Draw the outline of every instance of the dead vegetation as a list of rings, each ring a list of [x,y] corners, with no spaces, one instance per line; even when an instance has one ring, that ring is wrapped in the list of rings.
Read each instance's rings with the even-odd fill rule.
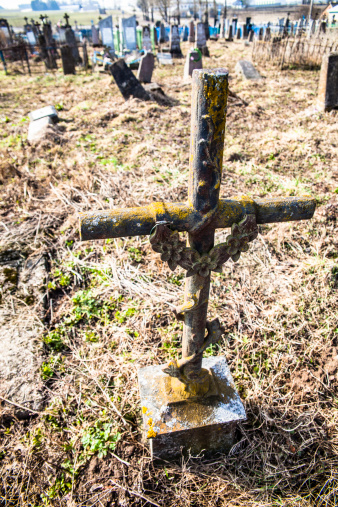
[[[190,88],[181,84],[184,62],[178,61],[173,68],[157,67],[154,78],[172,100],[171,106],[133,100],[125,103],[107,74],[64,77],[60,74],[1,77],[0,107],[1,251],[20,250],[28,257],[43,253],[48,257],[50,271],[40,344],[44,347],[41,371],[46,397],[46,410],[28,420],[9,419],[14,407],[3,402],[0,458],[2,503],[7,506],[87,506],[119,505],[142,506],[332,506],[337,504],[338,459],[337,408],[338,361],[337,320],[338,256],[337,224],[338,216],[337,113],[321,114],[314,109],[319,72],[264,69],[264,80],[258,83],[242,82],[233,73],[236,61],[250,53],[241,43],[210,43],[212,58],[204,60],[204,67],[229,67],[231,89],[236,95],[229,102],[221,197],[246,193],[253,196],[313,194],[319,203],[314,219],[306,223],[271,224],[260,228],[261,235],[236,265],[229,261],[222,274],[214,274],[210,311],[222,321],[227,331],[221,344],[207,350],[208,354],[225,354],[249,417],[238,429],[238,441],[229,456],[217,455],[213,459],[191,458],[177,463],[151,464],[147,447],[141,442],[137,368],[149,364],[159,364],[179,353],[181,328],[171,312],[172,305],[182,297],[183,273],[170,271],[149,248],[147,237],[80,243],[76,215],[81,210],[140,205],[158,200],[179,201],[187,198],[190,120]],[[49,104],[58,105],[60,118],[58,140],[50,139],[35,148],[26,142],[28,111]],[[218,231],[219,242],[227,231]]]

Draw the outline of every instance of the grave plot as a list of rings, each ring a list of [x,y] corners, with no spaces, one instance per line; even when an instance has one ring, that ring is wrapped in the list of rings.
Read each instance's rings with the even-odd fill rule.
[[[16,406],[2,400],[12,394],[1,385],[1,408],[5,415],[0,424],[1,494],[12,505],[123,505],[246,505],[297,505],[334,504],[335,480],[331,473],[337,460],[335,395],[337,388],[337,261],[338,179],[334,139],[337,134],[337,112],[311,111],[317,100],[319,72],[286,69],[282,75],[276,68],[265,66],[263,81],[243,80],[234,73],[237,61],[251,59],[251,49],[237,43],[208,42],[211,57],[202,57],[205,69],[228,67],[233,100],[228,100],[220,193],[221,201],[247,195],[249,200],[294,200],[307,193],[318,204],[313,218],[309,221],[258,224],[259,234],[236,264],[229,258],[221,273],[212,272],[207,320],[219,319],[225,335],[204,350],[204,361],[210,365],[224,355],[247,418],[241,421],[230,454],[214,454],[211,459],[193,458],[159,464],[150,462],[150,451],[142,439],[142,417],[152,417],[141,409],[137,377],[138,370],[181,360],[183,326],[171,311],[182,304],[186,272],[178,266],[173,272],[153,249],[147,237],[129,236],[80,242],[78,214],[102,209],[106,211],[148,206],[155,202],[186,203],[188,196],[191,120],[191,85],[183,83],[184,60],[175,60],[174,65],[155,65],[152,78],[175,102],[165,105],[130,97],[126,102],[109,74],[85,75],[80,68],[74,76],[26,80],[28,76],[1,77],[0,142],[1,251],[24,252],[23,263],[36,256],[46,258],[46,279],[42,285],[43,305],[33,302],[27,309],[17,289],[2,285],[1,313],[5,309],[13,325],[20,319],[28,325],[27,310],[38,326],[34,332],[36,367],[35,385],[42,394],[44,404],[26,405],[36,412],[25,421],[15,420]],[[53,104],[64,124],[64,143],[32,146],[26,142],[29,121],[28,112]],[[229,227],[215,231],[215,246],[227,242]],[[27,357],[33,338],[26,333]],[[181,43],[184,56],[192,43]],[[12,397],[12,403],[25,404]]]

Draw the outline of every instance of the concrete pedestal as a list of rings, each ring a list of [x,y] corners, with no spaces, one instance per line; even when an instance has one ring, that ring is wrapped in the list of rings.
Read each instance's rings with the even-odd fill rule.
[[[210,371],[212,382],[212,388],[210,394],[202,398],[180,399],[171,388],[172,378],[162,372],[163,366],[150,366],[139,370],[139,384],[144,427],[143,433],[144,439],[149,439],[152,459],[171,459],[179,457],[182,453],[196,455],[204,451],[208,454],[214,452],[228,452],[235,442],[235,431],[237,422],[246,418],[245,410],[234,384],[228,365],[224,357],[212,357],[203,359],[202,367]]]

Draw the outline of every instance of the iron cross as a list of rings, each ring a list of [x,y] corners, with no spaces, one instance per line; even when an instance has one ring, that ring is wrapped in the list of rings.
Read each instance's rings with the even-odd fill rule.
[[[162,370],[172,377],[173,382],[179,383],[180,389],[197,396],[206,394],[208,390],[207,373],[202,368],[202,358],[205,348],[219,340],[223,331],[217,318],[210,323],[207,318],[211,271],[221,271],[223,263],[230,259],[237,262],[242,252],[246,252],[249,247],[248,243],[256,238],[258,233],[257,224],[308,219],[312,218],[315,208],[315,200],[309,196],[280,198],[255,199],[245,196],[228,199],[219,199],[222,172],[224,139],[228,88],[228,72],[224,69],[206,70],[194,70],[192,78],[192,111],[188,203],[173,203],[155,202],[143,207],[83,213],[81,217],[81,240],[90,240],[133,236],[150,235],[150,242],[155,252],[161,253],[161,259],[168,262],[170,269],[174,270],[179,264],[186,272],[184,304],[175,309],[176,318],[184,320],[182,351],[182,359],[172,361]],[[214,246],[215,229],[231,227],[231,232],[224,243]],[[179,232],[188,232],[189,244],[180,240]]]

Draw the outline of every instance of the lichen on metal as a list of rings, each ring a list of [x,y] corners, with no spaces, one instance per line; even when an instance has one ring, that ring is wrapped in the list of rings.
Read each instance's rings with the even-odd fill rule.
[[[223,330],[218,320],[207,321],[211,271],[220,271],[223,263],[229,260],[238,261],[241,254],[249,249],[248,243],[256,238],[258,231],[257,224],[310,219],[315,211],[315,199],[309,196],[259,199],[244,195],[220,200],[220,192],[228,87],[228,74],[225,69],[207,70],[194,70],[192,78],[192,107],[188,194],[188,203],[173,203],[155,202],[148,205],[128,209],[118,208],[111,210],[80,214],[82,240],[149,235],[153,249],[161,255],[162,260],[168,262],[170,268],[175,269],[180,266],[187,271],[184,302],[175,308],[176,317],[183,321],[182,358],[173,360],[163,368],[171,396],[190,399],[197,396],[207,398],[215,391],[211,375],[202,368],[202,359],[205,348],[220,339]],[[154,438],[161,433],[146,404],[142,409],[144,417],[148,417],[148,438]],[[222,244],[214,246],[215,229],[231,227],[231,233]],[[179,236],[180,231],[188,233],[188,244],[182,241]],[[176,428],[182,428],[182,421],[177,421]]]

